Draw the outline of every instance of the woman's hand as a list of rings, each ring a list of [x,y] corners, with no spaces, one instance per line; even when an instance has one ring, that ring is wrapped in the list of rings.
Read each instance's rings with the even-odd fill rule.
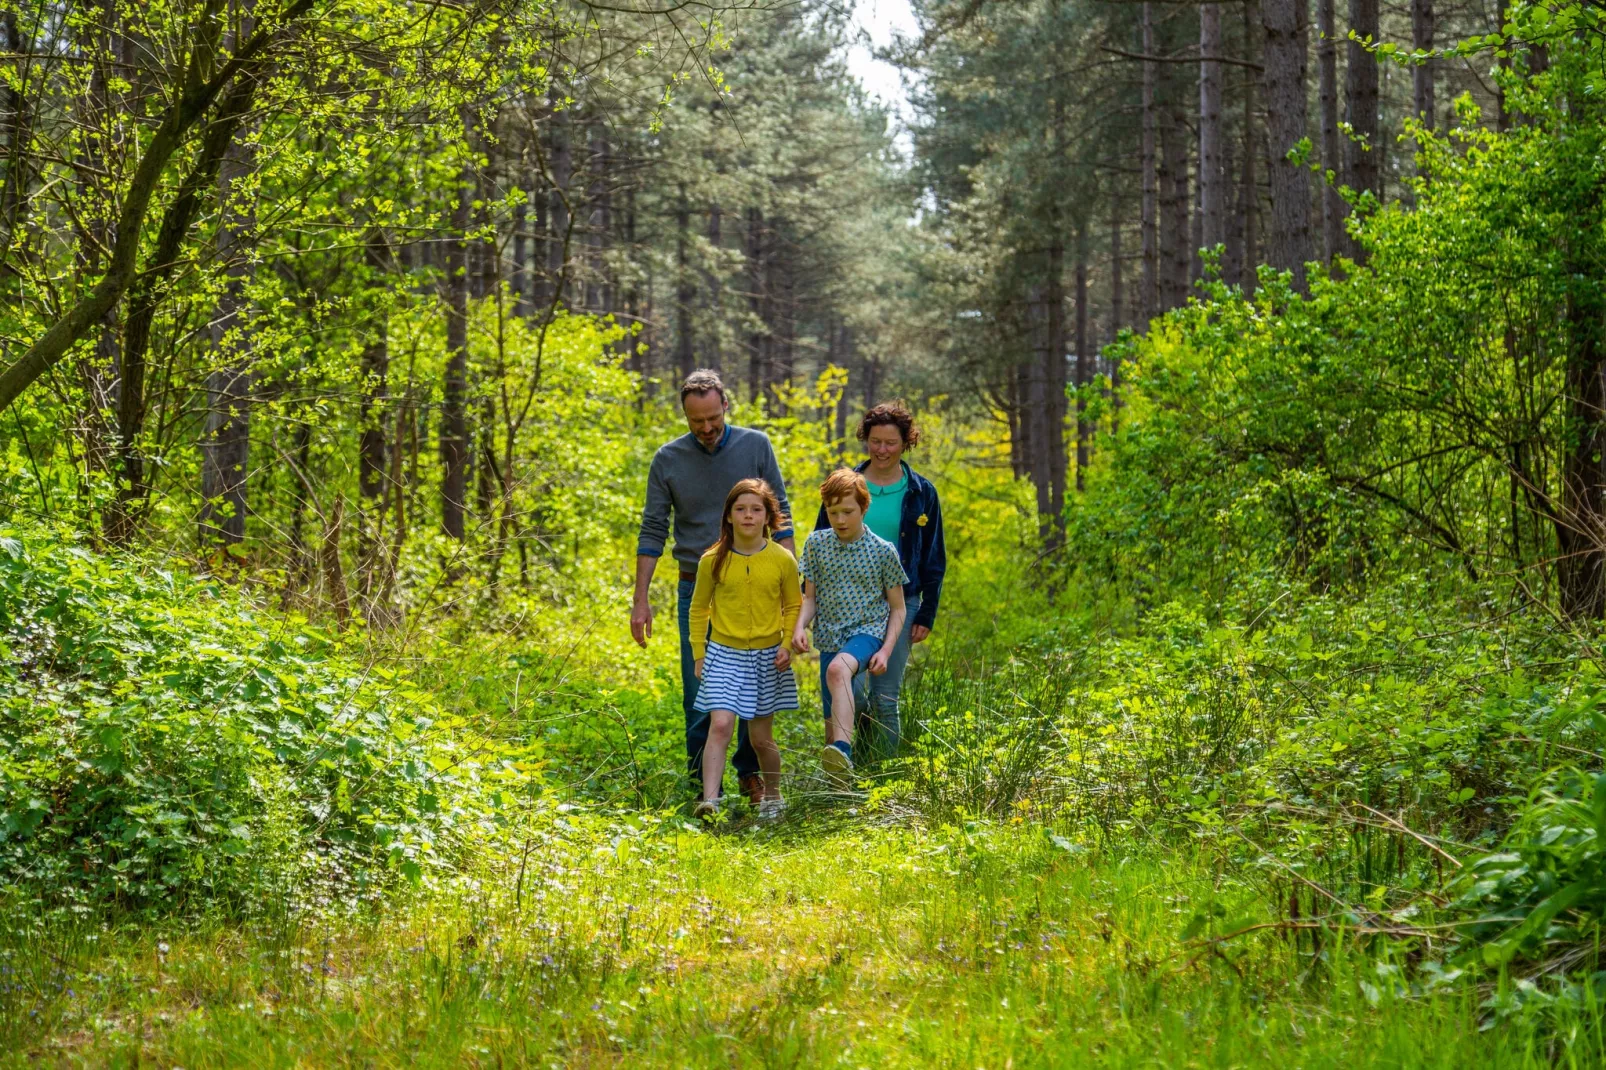
[[[794,630],[792,641],[792,646],[794,651],[800,654],[807,653],[810,649],[808,637],[803,626],[799,625]]]
[[[928,638],[931,632],[931,627],[916,624],[911,627],[910,636],[910,640],[912,644],[919,644]]]
[[[777,671],[785,671],[790,666],[791,660],[791,653],[786,647],[782,646],[777,648],[774,658],[774,665]]]
[[[694,674],[697,679],[701,680],[703,676],[704,658],[697,658],[694,662]]]

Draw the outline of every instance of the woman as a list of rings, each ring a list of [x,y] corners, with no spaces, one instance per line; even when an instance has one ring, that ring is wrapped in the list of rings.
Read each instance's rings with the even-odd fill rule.
[[[919,444],[919,431],[909,410],[901,402],[880,403],[865,413],[856,430],[856,437],[865,444],[869,459],[855,468],[865,476],[872,500],[864,522],[871,531],[896,547],[909,582],[903,588],[907,611],[904,624],[885,674],[869,677],[869,715],[879,727],[883,754],[895,754],[901,740],[899,693],[912,645],[924,641],[930,634],[938,608],[946,561],[940,504],[934,487],[902,460],[905,451]],[[829,526],[823,507],[816,521],[816,530]],[[855,694],[862,693],[863,674],[855,683]]]

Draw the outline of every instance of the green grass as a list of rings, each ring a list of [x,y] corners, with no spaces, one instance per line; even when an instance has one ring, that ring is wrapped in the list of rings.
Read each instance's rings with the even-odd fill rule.
[[[1074,854],[1030,826],[986,825],[925,831],[799,815],[773,830],[692,831],[676,817],[613,822],[547,810],[471,876],[366,917],[251,928],[222,924],[15,939],[6,949],[0,1065],[227,1066],[823,1066],[1001,1068],[1043,1066],[1591,1066],[1606,1052],[1599,1019],[1490,1020],[1477,989],[1369,1002],[1359,981],[1376,978],[1366,956],[1335,940],[1319,956],[1268,933],[1213,955],[1179,937],[1190,916],[1219,904],[1229,916],[1254,898],[1198,854],[1124,857]]]

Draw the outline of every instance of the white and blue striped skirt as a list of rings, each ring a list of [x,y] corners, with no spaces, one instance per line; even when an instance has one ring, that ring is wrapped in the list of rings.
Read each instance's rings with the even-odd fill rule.
[[[774,662],[778,646],[752,650],[735,649],[710,641],[707,645],[702,678],[698,685],[694,709],[702,714],[717,710],[728,710],[745,720],[799,708],[797,685],[792,669],[776,670]]]

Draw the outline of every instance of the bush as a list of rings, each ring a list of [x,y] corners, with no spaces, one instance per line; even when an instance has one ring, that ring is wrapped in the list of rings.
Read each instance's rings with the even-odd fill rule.
[[[223,586],[94,554],[39,534],[0,532],[0,896],[50,909],[113,903],[137,909],[208,905],[240,910],[283,904],[315,879],[349,890],[372,890],[394,876],[420,880],[501,796],[495,782],[519,773],[518,755],[491,750],[401,677],[353,663],[328,636],[300,620],[265,613]]]

